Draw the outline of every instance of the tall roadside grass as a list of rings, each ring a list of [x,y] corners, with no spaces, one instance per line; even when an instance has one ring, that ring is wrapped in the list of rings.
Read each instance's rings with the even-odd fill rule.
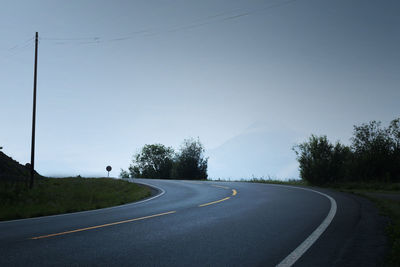
[[[114,206],[136,201],[147,197],[151,195],[149,188],[125,181],[108,178],[45,178],[37,181],[33,189],[29,190],[23,183],[8,183],[4,182],[0,183],[0,220],[7,220],[57,214],[88,210]]]
[[[391,243],[391,250],[386,261],[388,266],[400,266],[400,201],[393,200],[367,196],[369,198],[375,202],[379,206],[380,210],[384,215],[389,217],[390,221],[386,229],[386,233],[389,238],[389,242]]]
[[[400,193],[400,183],[394,183],[378,181],[370,181],[366,182],[341,182],[328,184],[327,187],[328,187],[341,190],[355,190],[359,192],[368,192],[397,193],[395,192]]]
[[[297,179],[281,180],[269,178],[253,178],[249,180],[246,182],[259,183],[275,184],[292,185],[296,185],[301,186],[308,185],[308,183],[306,181]]]
[[[253,178],[245,179],[223,179],[219,178],[213,179],[208,179],[208,181],[221,182],[242,182],[261,183],[274,184],[293,185],[304,186],[309,185],[306,181],[298,179],[294,179],[282,180],[270,178],[271,177],[266,178],[262,177],[261,178],[251,177]]]

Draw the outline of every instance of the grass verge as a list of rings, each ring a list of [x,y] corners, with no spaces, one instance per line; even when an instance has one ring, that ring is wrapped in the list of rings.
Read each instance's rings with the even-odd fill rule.
[[[291,179],[284,181],[276,179],[268,178],[267,179],[263,178],[257,178],[245,179],[235,180],[223,179],[217,178],[219,179],[209,179],[206,181],[219,182],[246,182],[259,183],[276,184],[291,185],[295,185],[304,186],[309,185],[308,183],[302,180],[296,179]]]
[[[271,178],[266,179],[260,178],[253,178],[249,180],[246,182],[261,183],[275,184],[292,185],[304,186],[308,185],[308,183],[302,180],[296,179],[290,179],[285,181],[274,179],[269,179]],[[243,179],[242,181],[244,181]]]
[[[32,190],[27,189],[25,185],[20,183],[0,183],[0,214],[0,220],[8,220],[58,214],[102,208],[133,202],[142,199],[151,195],[150,191],[147,187],[131,183],[126,181],[107,178],[45,178],[37,181]]]

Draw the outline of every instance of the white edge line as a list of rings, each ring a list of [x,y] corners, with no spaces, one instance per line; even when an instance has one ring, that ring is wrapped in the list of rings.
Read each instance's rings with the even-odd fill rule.
[[[286,267],[291,266],[311,247],[328,227],[332,221],[336,213],[337,209],[337,205],[335,200],[330,196],[324,193],[314,190],[306,188],[292,186],[280,185],[276,185],[270,184],[268,185],[286,187],[310,191],[317,193],[324,196],[330,200],[331,206],[330,210],[329,210],[328,214],[323,221],[304,241],[276,266],[279,267]]]
[[[129,181],[137,184],[141,184],[149,186],[157,189],[162,192],[161,193],[149,198],[139,201],[125,204],[121,205],[104,208],[75,212],[59,214],[51,215],[36,217],[20,219],[10,220],[4,221],[0,221],[0,224],[13,223],[24,221],[32,220],[36,220],[55,217],[67,216],[71,216],[77,214],[87,213],[94,212],[98,212],[113,209],[121,208],[127,206],[139,204],[152,200],[161,196],[165,194],[165,190],[159,187],[149,184],[141,182],[137,182],[130,178]]]

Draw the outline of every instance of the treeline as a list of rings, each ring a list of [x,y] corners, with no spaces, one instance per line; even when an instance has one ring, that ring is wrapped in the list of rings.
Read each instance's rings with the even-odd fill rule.
[[[121,169],[120,178],[147,178],[170,179],[207,179],[208,176],[207,171],[208,159],[204,155],[205,150],[199,139],[189,138],[191,139],[185,139],[179,151],[175,152],[172,147],[167,147],[161,144],[147,144],[142,148],[140,153],[135,154],[129,167],[128,171]]]
[[[294,147],[300,167],[300,175],[302,179],[312,184],[320,185],[323,184],[349,181],[356,182],[376,181],[383,182],[400,182],[400,117],[390,122],[389,127],[382,127],[381,122],[373,121],[354,127],[353,135],[350,146],[343,145],[339,141],[333,144],[328,140],[326,136],[316,136],[312,135],[307,142],[302,143]]]

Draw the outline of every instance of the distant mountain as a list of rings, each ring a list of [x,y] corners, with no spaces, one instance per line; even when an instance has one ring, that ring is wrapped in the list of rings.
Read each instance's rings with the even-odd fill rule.
[[[22,165],[18,162],[0,151],[0,180],[3,179],[8,179],[6,180],[15,179],[21,179],[26,178],[30,176],[30,171],[29,167]],[[38,175],[37,172],[36,175]]]
[[[236,179],[256,177],[261,177],[278,179],[299,178],[298,165],[296,160],[296,156],[292,148],[296,143],[298,136],[295,132],[285,127],[275,128],[264,123],[256,123],[251,126],[241,134],[229,140],[215,149],[209,151],[209,167],[208,172],[210,178],[232,178]]]

